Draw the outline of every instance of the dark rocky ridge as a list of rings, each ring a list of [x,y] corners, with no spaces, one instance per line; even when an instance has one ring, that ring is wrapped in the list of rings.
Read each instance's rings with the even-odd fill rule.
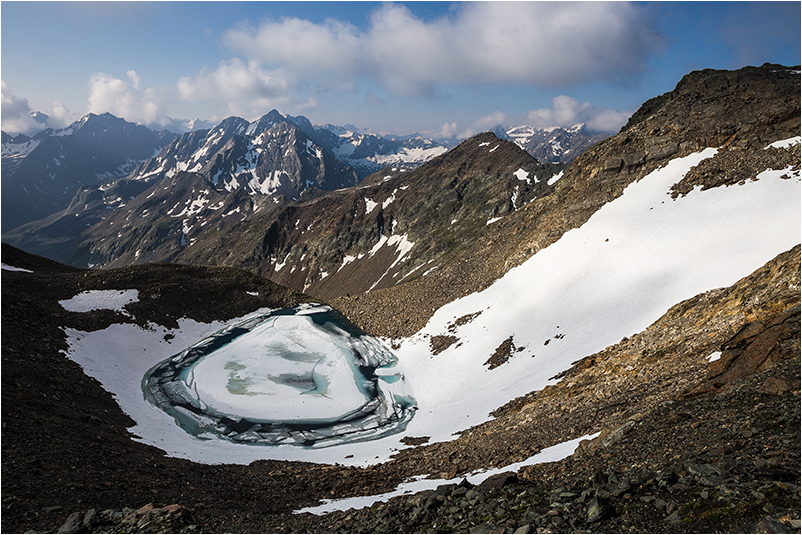
[[[327,299],[349,293],[355,294],[392,285],[422,266],[445,262],[455,251],[469,246],[488,220],[512,213],[521,206],[551,192],[546,180],[563,168],[559,165],[540,164],[518,147],[487,132],[472,138],[415,170],[401,173],[379,173],[365,180],[360,187],[338,191],[278,209],[274,214],[242,222],[218,235],[203,237],[179,256],[179,260],[195,264],[233,265],[256,272],[284,285]],[[402,237],[415,244],[412,256],[393,265],[399,257],[397,245],[390,240]],[[520,169],[539,177],[539,182],[521,180],[513,174]],[[371,255],[370,251],[383,237],[389,243]]]

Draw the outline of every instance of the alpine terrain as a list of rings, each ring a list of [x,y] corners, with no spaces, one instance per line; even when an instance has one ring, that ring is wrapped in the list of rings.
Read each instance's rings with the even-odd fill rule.
[[[22,134],[13,137],[2,133],[2,226],[5,231],[25,223],[43,218],[66,207],[77,190],[82,186],[98,184],[108,179],[125,177],[139,164],[160,151],[175,136],[168,132],[155,132],[106,113],[101,115],[89,114],[66,128],[57,130],[48,129],[29,137]],[[140,193],[135,189],[130,194]]]
[[[2,531],[11,532],[574,533],[800,532],[800,145],[800,68],[769,64],[732,71],[691,71],[673,90],[645,102],[618,133],[585,148],[554,131],[546,142],[553,152],[533,155],[534,131],[487,131],[448,148],[397,146],[393,140],[271,112],[254,123],[233,117],[212,128],[175,136],[119,178],[78,188],[68,205],[2,234]],[[412,165],[389,158],[426,152],[425,160]]]
[[[358,130],[355,126],[313,125],[306,117],[283,115],[274,110],[252,123],[237,117],[227,118],[214,128],[187,133],[173,140],[167,147],[122,177],[82,186],[62,209],[52,208],[44,218],[30,222],[30,212],[15,215],[16,205],[8,205],[9,220],[25,217],[28,222],[14,229],[4,225],[3,239],[28,251],[81,267],[106,266],[123,263],[172,260],[212,228],[220,230],[255,214],[264,215],[281,205],[298,201],[301,196],[315,196],[317,192],[349,188],[375,172],[401,172],[411,170],[446,152],[453,143],[449,140],[436,141],[417,135],[384,137]],[[518,144],[532,154],[548,153],[547,162],[566,163],[582,148],[606,136],[600,133],[589,138],[580,126],[568,132],[558,129],[547,136],[545,132],[527,128],[528,136],[514,138]],[[41,174],[48,174],[49,159],[44,167],[39,159],[31,158],[20,138],[4,142],[4,176],[21,162]],[[127,227],[140,227],[132,234],[121,235],[109,225],[123,212]],[[568,146],[575,147],[574,152],[555,149],[555,134]],[[110,168],[97,177],[118,177],[119,170]],[[557,172],[565,166],[544,166],[542,173]],[[509,138],[500,127],[495,130],[503,138]],[[95,150],[102,151],[105,147],[96,141]],[[153,186],[157,189],[138,196]],[[521,133],[521,127],[507,130]]]

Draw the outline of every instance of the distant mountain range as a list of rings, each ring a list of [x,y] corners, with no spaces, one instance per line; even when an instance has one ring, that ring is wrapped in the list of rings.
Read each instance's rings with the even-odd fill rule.
[[[527,126],[521,126],[504,129],[496,129],[495,133],[503,139],[508,139],[516,143],[539,161],[557,163],[570,163],[583,153],[586,149],[608,137],[607,133],[592,133],[587,130],[586,125],[582,122],[567,129],[559,127],[548,129],[537,129]]]
[[[108,205],[115,206],[158,181],[180,171],[205,172],[213,183],[228,191],[242,187],[248,192],[282,196],[286,199],[296,199],[310,187],[326,191],[350,186],[383,168],[412,169],[447,151],[458,143],[455,139],[433,139],[417,134],[402,136],[382,136],[359,129],[355,126],[313,125],[306,117],[285,115],[274,110],[252,123],[237,117],[231,117],[212,127],[179,134],[166,131],[156,132],[108,114],[90,114],[66,128],[44,130],[32,136],[2,134],[3,232],[33,221],[45,218],[68,207],[81,187],[94,187],[100,191],[113,193],[121,189],[114,181],[126,178],[126,197],[109,197],[112,193],[103,193]],[[512,140],[542,162],[570,162],[587,147],[603,138],[605,134],[589,134],[581,124],[569,129],[536,130],[529,127],[495,128],[499,138]],[[202,121],[191,121],[181,128],[202,125]]]
[[[89,114],[66,128],[57,130],[47,129],[31,137],[20,134],[14,138],[2,132],[2,229],[6,231],[27,222],[43,218],[66,207],[81,186],[98,184],[104,181],[125,177],[139,164],[157,153],[176,136],[168,132],[157,132],[125,121],[110,114]]]

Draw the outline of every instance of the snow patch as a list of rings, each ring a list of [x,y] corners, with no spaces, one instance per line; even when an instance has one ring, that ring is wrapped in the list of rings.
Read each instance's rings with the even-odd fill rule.
[[[9,265],[4,263],[0,264],[3,270],[21,272],[29,273],[33,273],[33,271],[27,269],[15,267]]]
[[[563,179],[564,171],[560,171],[560,172],[550,178],[547,182],[548,185],[551,186],[558,182],[562,177]]]
[[[798,136],[790,138],[784,140],[780,140],[769,145],[765,148],[789,148],[794,145],[799,144],[802,140],[802,136]]]
[[[365,200],[366,206],[366,210],[365,215],[366,215],[372,212],[378,205],[379,204],[375,202],[371,199],[366,197]]]
[[[555,462],[564,459],[573,454],[581,441],[594,439],[599,433],[588,435],[546,448],[538,453],[523,461],[498,468],[475,471],[465,476],[452,479],[427,479],[428,475],[421,475],[415,476],[402,483],[393,491],[379,495],[354,497],[341,499],[324,499],[321,505],[304,508],[293,512],[297,514],[308,513],[319,515],[327,514],[334,511],[345,511],[351,509],[360,509],[371,506],[378,502],[386,502],[393,497],[416,493],[426,490],[435,490],[439,485],[458,484],[465,478],[473,485],[478,485],[492,476],[506,472],[516,472],[524,467],[550,462]]]
[[[138,301],[138,290],[133,289],[131,290],[93,290],[85,291],[77,295],[70,299],[58,301],[65,310],[72,312],[88,312],[94,310],[110,310],[118,312],[125,313],[124,307],[129,304]]]
[[[530,182],[529,177],[529,173],[520,167],[518,170],[513,173],[513,175],[521,181]],[[535,176],[535,182],[537,182],[537,178]]]
[[[582,227],[569,231],[558,240],[500,278],[488,288],[441,307],[418,334],[402,340],[397,352],[420,408],[406,431],[411,436],[431,436],[431,442],[453,440],[453,434],[486,421],[489,413],[518,396],[543,388],[552,378],[578,360],[645,329],[676,303],[712,289],[729,286],[800,242],[800,183],[798,171],[790,181],[780,179],[788,170],[760,172],[757,180],[726,188],[694,189],[685,197],[671,201],[669,189],[699,162],[716,154],[716,148],[674,160],[624,189],[623,195],[601,207]],[[455,319],[482,309],[482,315],[458,330],[462,345],[449,347],[432,359],[430,337],[446,333]],[[503,340],[512,335],[517,345],[528,349],[491,371],[483,364]],[[482,389],[466,390],[466,385],[483,384]],[[449,414],[448,422],[439,415]]]

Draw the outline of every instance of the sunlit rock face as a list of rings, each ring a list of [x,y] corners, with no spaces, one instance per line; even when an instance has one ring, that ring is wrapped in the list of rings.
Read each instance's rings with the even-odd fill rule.
[[[396,367],[397,358],[376,339],[362,333],[337,312],[326,306],[304,305],[247,318],[218,332],[152,368],[142,380],[146,399],[171,415],[182,428],[199,438],[227,440],[233,442],[264,445],[295,444],[307,447],[320,447],[379,438],[404,430],[416,409],[414,400],[406,393],[403,377]]]

